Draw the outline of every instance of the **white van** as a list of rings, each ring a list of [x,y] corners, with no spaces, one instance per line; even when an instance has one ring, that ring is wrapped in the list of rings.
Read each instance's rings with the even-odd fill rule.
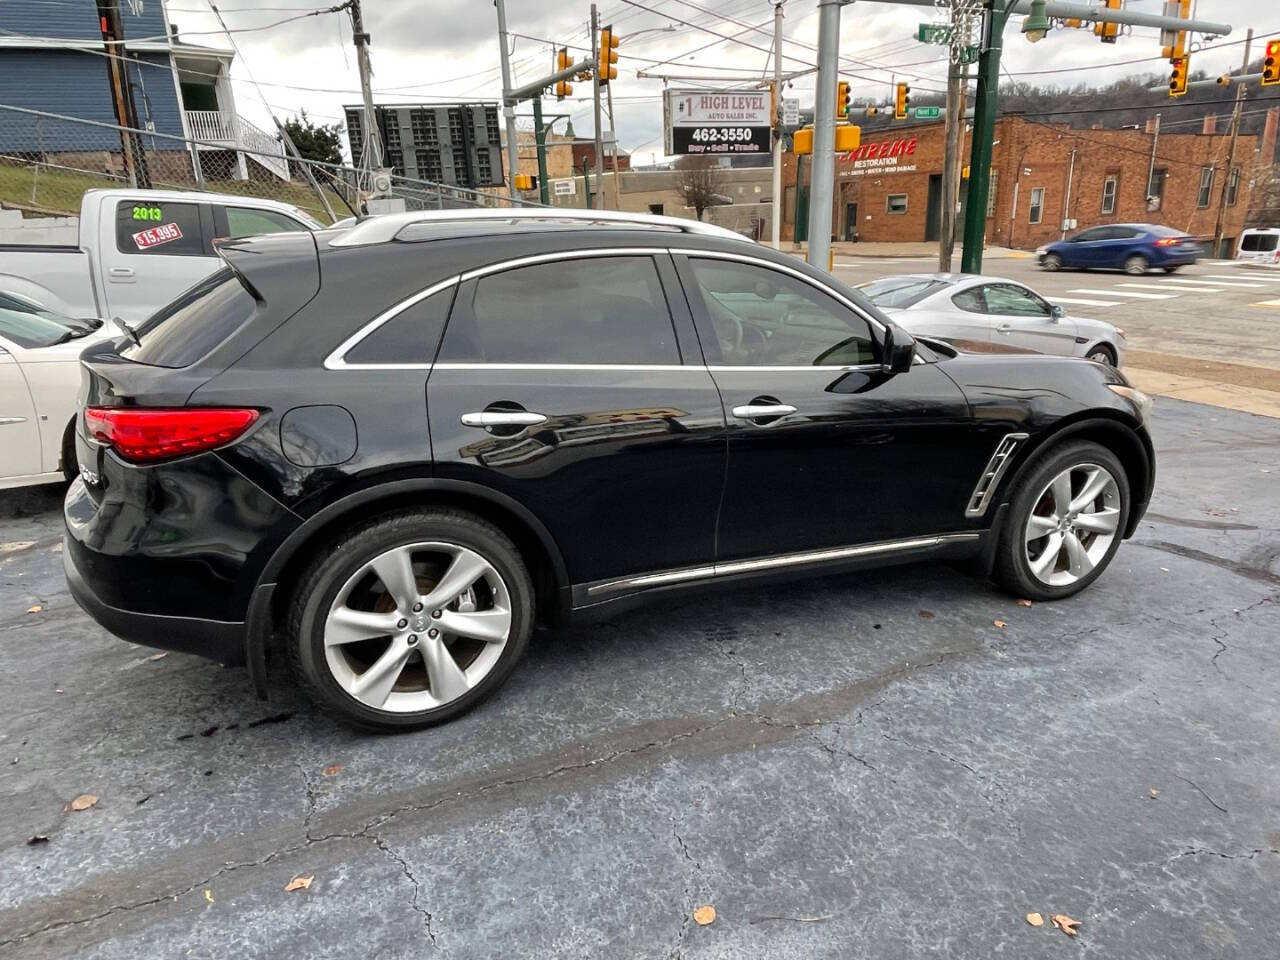
[[[1270,263],[1280,263],[1280,228],[1250,228],[1242,231],[1235,256],[1235,260]]]

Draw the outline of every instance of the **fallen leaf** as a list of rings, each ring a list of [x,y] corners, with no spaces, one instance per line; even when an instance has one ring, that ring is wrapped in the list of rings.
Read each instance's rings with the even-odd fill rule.
[[[290,892],[309,889],[314,879],[314,875],[300,875],[294,877],[285,887],[286,892]]]
[[[44,835],[34,835],[25,842],[29,846],[33,846],[45,844],[49,843],[49,837]]]
[[[212,893],[210,889],[206,888],[203,893],[205,898],[207,902],[211,904],[215,902]]]
[[[1026,914],[1026,921],[1031,925],[1035,927],[1039,927],[1043,926],[1044,920],[1042,915],[1037,912],[1033,912]]]
[[[1015,601],[1018,606],[1027,607],[1032,607],[1032,601],[1028,599],[1019,599]]]
[[[1158,789],[1153,788],[1149,790],[1150,798],[1154,799],[1158,797],[1159,793]]]
[[[333,776],[341,772],[343,768],[341,764],[332,764],[324,768],[323,775],[328,776]]]
[[[26,612],[30,614],[37,613],[42,610],[42,605],[37,604],[28,608]]]
[[[919,610],[919,617],[923,619],[929,620],[934,619],[935,615],[933,612],[925,610]]]
[[[148,659],[152,661],[157,661],[166,657],[167,657],[168,653],[166,652],[159,652],[152,655]]]
[[[713,923],[716,918],[716,911],[714,907],[710,905],[705,905],[699,907],[693,911],[693,919],[698,925],[703,926]]]
[[[1006,622],[998,619],[993,621],[994,626],[1001,629],[1005,628],[1007,626]]]
[[[90,808],[98,804],[99,799],[98,795],[82,794],[75,797],[71,802],[70,806],[71,810],[79,812]]]
[[[1080,921],[1075,920],[1064,914],[1056,914],[1051,917],[1051,922],[1057,927],[1069,936],[1074,937],[1078,935],[1078,929]]]

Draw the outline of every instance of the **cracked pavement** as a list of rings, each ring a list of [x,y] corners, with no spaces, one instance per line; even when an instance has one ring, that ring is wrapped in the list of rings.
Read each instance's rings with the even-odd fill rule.
[[[1270,925],[1280,883],[1280,768],[1280,648],[1280,421],[1162,399],[1153,426],[1161,461],[1152,512],[1100,582],[1072,601],[1027,607],[948,566],[922,565],[666,602],[587,629],[539,633],[509,686],[475,712],[444,728],[390,738],[359,734],[326,719],[286,688],[258,703],[243,672],[115,641],[79,613],[61,581],[59,490],[0,493],[0,635],[8,668],[0,682],[0,958],[268,957],[635,957],[708,958],[1060,956],[1067,949],[1120,958],[1255,958],[1275,953]],[[1065,913],[1081,921],[1079,940],[1023,921],[1026,912]],[[100,803],[80,813],[65,808],[77,793],[97,793]],[[690,916],[701,903],[716,906],[717,921],[702,928]],[[309,890],[284,891],[293,876],[312,874]]]

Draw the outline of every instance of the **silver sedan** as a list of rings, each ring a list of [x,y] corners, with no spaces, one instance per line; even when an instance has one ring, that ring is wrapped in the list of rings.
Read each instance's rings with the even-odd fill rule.
[[[962,349],[981,351],[986,346],[1015,348],[1039,353],[1080,357],[1115,366],[1123,364],[1126,342],[1123,330],[1103,321],[1068,315],[1063,306],[1052,304],[1027,286],[1012,280],[968,274],[932,273],[886,277],[858,286],[876,305],[911,333],[946,341]]]

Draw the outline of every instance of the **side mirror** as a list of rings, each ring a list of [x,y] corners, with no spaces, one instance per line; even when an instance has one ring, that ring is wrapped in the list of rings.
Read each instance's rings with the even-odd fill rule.
[[[1066,316],[1066,310],[1061,304],[1051,304],[1051,317],[1054,322],[1060,321],[1062,319]]]
[[[885,373],[896,374],[909,372],[913,364],[915,356],[915,341],[904,330],[890,326],[886,331],[884,342],[884,358],[881,366]]]

